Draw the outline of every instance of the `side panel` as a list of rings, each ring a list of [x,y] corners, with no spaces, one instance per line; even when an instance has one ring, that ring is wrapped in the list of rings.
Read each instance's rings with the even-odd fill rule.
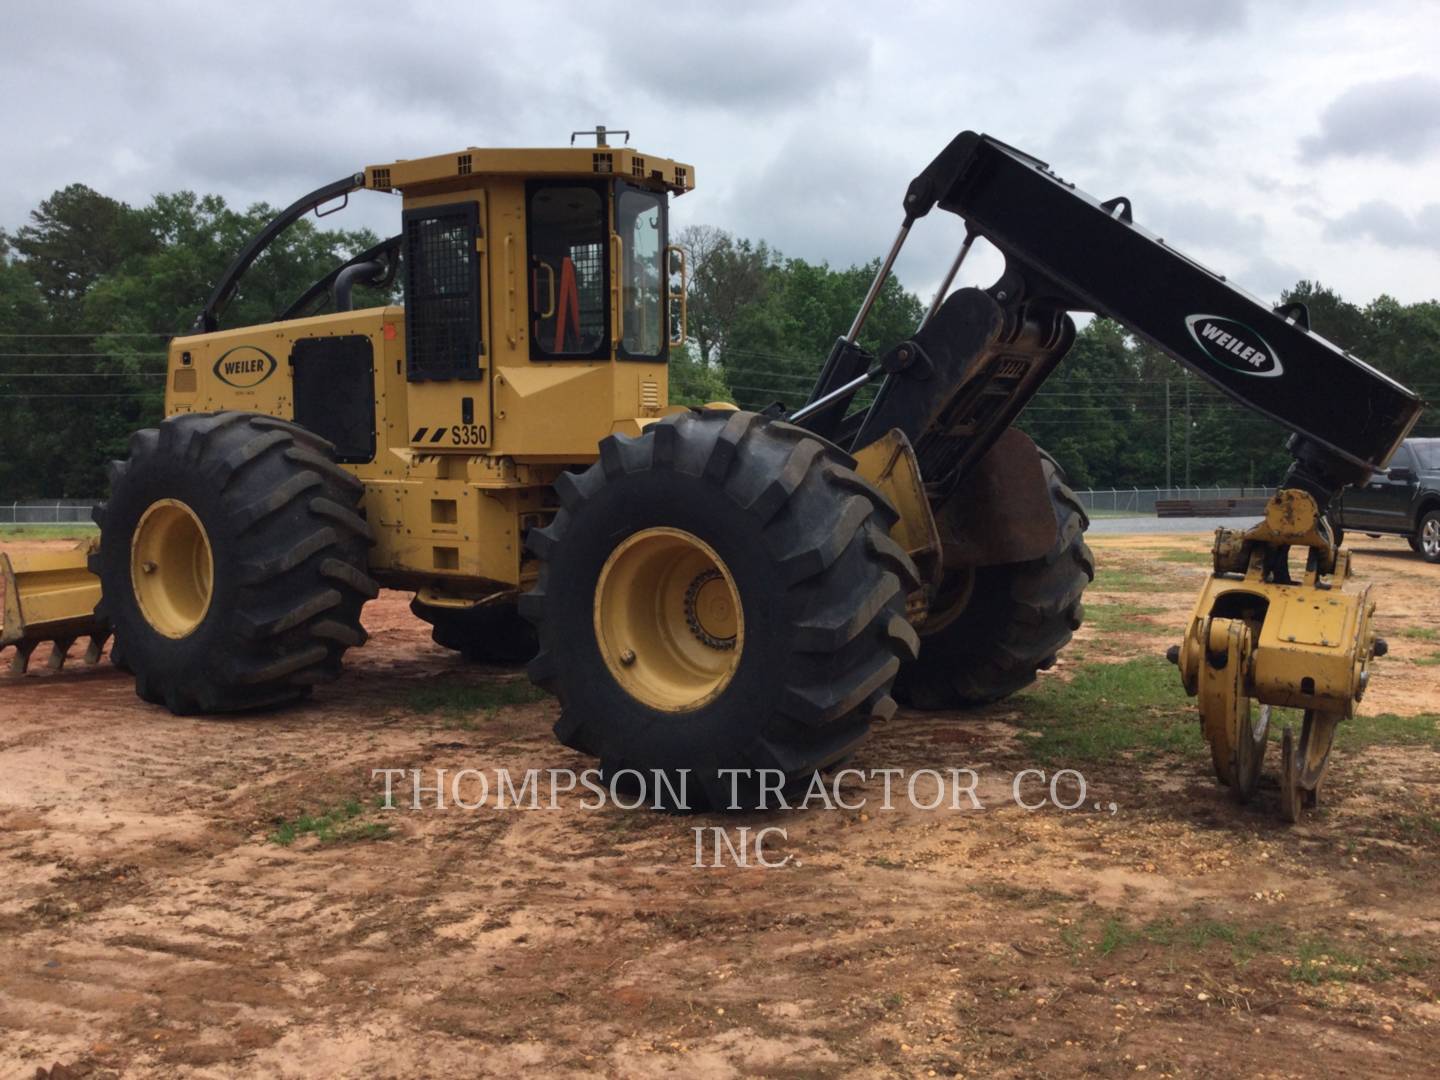
[[[290,359],[294,385],[294,420],[330,441],[335,447],[337,460],[342,463],[368,463],[374,460],[376,452],[376,392],[373,342],[367,335],[356,334],[335,337],[323,336],[298,339],[293,345]]]

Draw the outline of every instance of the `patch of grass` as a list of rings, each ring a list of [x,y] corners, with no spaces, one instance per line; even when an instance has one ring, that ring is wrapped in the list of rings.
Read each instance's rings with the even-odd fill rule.
[[[1129,945],[1140,939],[1142,935],[1132,929],[1121,919],[1111,917],[1106,919],[1102,926],[1100,936],[1095,946],[1095,951],[1102,956],[1107,956],[1119,949]]]
[[[1164,561],[1183,564],[1209,567],[1213,565],[1213,555],[1210,549],[1207,547],[1203,549],[1168,549],[1157,552],[1157,557]]]
[[[1233,961],[1242,965],[1257,955],[1275,951],[1283,945],[1284,933],[1280,928],[1272,926],[1243,929],[1235,924],[1204,918],[1199,918],[1179,925],[1169,919],[1161,919],[1146,925],[1142,933],[1146,941],[1163,946],[1181,946],[1198,950],[1213,942],[1221,942],[1230,945]]]
[[[1176,591],[1176,585],[1153,571],[1131,566],[1122,569],[1100,568],[1091,587],[1096,590],[1111,592],[1156,593]]]
[[[1162,614],[1167,610],[1161,607],[1116,603],[1097,603],[1085,605],[1085,623],[1104,633],[1120,633],[1127,632],[1160,635],[1179,635],[1178,629],[1136,618],[1142,616]]]
[[[1277,923],[1248,927],[1203,916],[1179,919],[1165,918],[1138,925],[1115,913],[1061,928],[1059,937],[1075,963],[1089,956],[1107,957],[1135,946],[1159,947],[1174,952],[1199,952],[1216,945],[1229,946],[1233,963],[1241,967],[1262,954],[1281,960],[1291,980],[1314,985],[1323,982],[1378,982],[1399,974],[1418,974],[1430,965],[1429,957],[1410,951],[1382,950],[1380,943],[1343,943],[1318,936],[1297,936],[1294,931]]]
[[[1345,749],[1378,745],[1426,746],[1440,748],[1440,715],[1427,713],[1410,716],[1403,716],[1388,713],[1375,716],[1358,716],[1341,722],[1337,731],[1336,745]]]
[[[387,839],[390,834],[390,825],[378,822],[365,822],[356,820],[365,812],[365,806],[358,800],[353,799],[318,814],[303,814],[293,820],[280,822],[267,838],[271,843],[287,847],[303,836],[315,835],[322,844],[354,841]]]
[[[1427,837],[1440,838],[1440,819],[1432,815],[1422,813],[1414,815],[1401,815],[1395,818],[1397,829],[1404,835],[1408,837],[1423,838]]]
[[[1374,746],[1429,746],[1440,748],[1440,714],[1420,714],[1406,717],[1387,713],[1376,716],[1358,716],[1342,721],[1337,730],[1335,744],[1336,748],[1353,749]],[[1298,744],[1303,721],[1303,711],[1296,709],[1283,708],[1272,710],[1268,735],[1269,741],[1276,744],[1281,743],[1285,726],[1291,727]]]
[[[1422,666],[1431,666],[1440,665],[1440,652],[1435,652],[1427,656],[1414,659],[1413,663]]]
[[[1299,942],[1295,959],[1289,970],[1290,980],[1314,985],[1324,982],[1378,982],[1388,978],[1394,973],[1381,963],[1321,938],[1313,938]]]
[[[508,705],[525,704],[543,700],[547,693],[523,678],[479,684],[437,682],[427,684],[408,690],[402,703],[413,712],[471,716],[482,712],[488,720],[498,709]]]
[[[1398,632],[1399,636],[1407,638],[1429,642],[1440,640],[1440,630],[1428,627],[1403,627]]]
[[[9,540],[57,540],[72,539],[78,541],[92,539],[98,534],[98,528],[92,524],[80,523],[66,524],[25,524],[0,526],[0,541]]]
[[[1040,734],[1026,746],[1042,762],[1110,761],[1127,752],[1149,757],[1162,752],[1196,755],[1205,750],[1190,700],[1186,697],[1175,667],[1158,655],[1117,663],[1101,663],[1082,666],[1068,684],[1051,679],[1012,699],[1020,712],[1020,724]]]

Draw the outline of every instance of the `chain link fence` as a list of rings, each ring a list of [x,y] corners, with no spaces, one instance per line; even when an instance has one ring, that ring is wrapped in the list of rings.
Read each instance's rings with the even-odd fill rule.
[[[32,500],[0,503],[0,525],[92,523],[91,511],[96,500],[61,499],[57,500]]]
[[[1148,516],[1155,516],[1157,500],[1211,500],[1245,498],[1265,499],[1274,494],[1275,489],[1267,487],[1217,487],[1159,488],[1119,488],[1078,490],[1076,494],[1082,506],[1089,512],[1115,513]]]

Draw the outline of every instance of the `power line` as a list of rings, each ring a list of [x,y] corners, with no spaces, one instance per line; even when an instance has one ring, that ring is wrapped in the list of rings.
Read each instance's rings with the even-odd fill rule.
[[[0,393],[0,400],[62,399],[66,400],[87,399],[108,399],[152,397],[154,392],[138,391],[123,392],[88,394],[6,394]]]

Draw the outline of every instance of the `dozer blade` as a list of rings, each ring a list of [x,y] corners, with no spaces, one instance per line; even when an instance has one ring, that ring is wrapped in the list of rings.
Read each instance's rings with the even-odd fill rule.
[[[94,542],[68,551],[0,552],[0,583],[3,587],[4,617],[0,629],[0,650],[13,646],[16,650],[10,664],[11,673],[22,674],[27,670],[32,653],[41,642],[52,642],[48,668],[56,670],[63,666],[71,645],[82,635],[91,639],[84,659],[89,663],[97,663],[110,632],[106,623],[94,613],[101,596],[100,580],[87,569],[88,556],[95,548]]]

